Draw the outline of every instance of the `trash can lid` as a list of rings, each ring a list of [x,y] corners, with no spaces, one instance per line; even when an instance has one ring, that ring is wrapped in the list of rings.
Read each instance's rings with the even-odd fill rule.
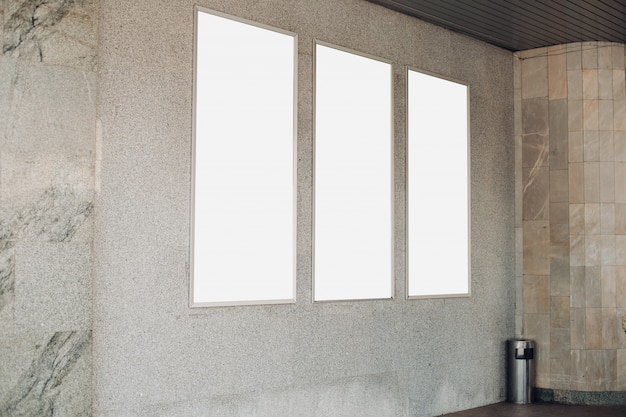
[[[535,347],[535,343],[531,340],[513,339],[514,340],[510,340],[510,342],[515,349],[531,349]]]

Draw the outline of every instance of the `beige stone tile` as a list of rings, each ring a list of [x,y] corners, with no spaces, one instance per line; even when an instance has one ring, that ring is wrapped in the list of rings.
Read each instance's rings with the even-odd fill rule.
[[[620,100],[613,100],[613,109],[614,113],[613,117],[614,125],[614,131],[626,131],[626,101]]]
[[[615,279],[616,293],[615,295],[616,307],[621,308],[626,308],[626,266],[616,266],[615,269]]]
[[[551,308],[550,312],[551,316],[551,328],[570,328],[570,297],[557,297],[551,296]],[[568,331],[567,338],[567,348],[569,351],[570,339],[570,335]]]
[[[599,100],[598,109],[598,129],[601,131],[612,131],[614,126],[613,115],[613,100]]]
[[[601,235],[601,266],[608,265],[612,266],[615,265],[615,235]]]
[[[612,84],[613,90],[613,100],[623,101],[626,99],[625,96],[626,87],[625,85],[626,81],[625,79],[626,75],[624,70],[613,70],[613,80]]]
[[[615,162],[626,162],[626,132],[622,132],[614,131],[613,136],[615,151]]]
[[[616,212],[615,205],[610,203],[600,204],[600,216],[601,234],[605,235],[609,235],[615,234],[616,227],[615,224]]]
[[[615,171],[615,203],[626,203],[626,162],[616,162],[614,167]]]
[[[588,130],[598,130],[599,124],[599,113],[598,115],[599,107],[599,100],[595,99],[584,99],[583,102],[583,129],[587,131]]]
[[[567,200],[563,202],[554,202],[550,203],[550,224],[562,224],[567,225],[569,230],[569,204]]]
[[[551,170],[568,170],[568,104],[566,99],[560,99],[558,100],[550,100],[549,105],[549,146],[550,156],[549,158]]]
[[[602,291],[601,284],[601,267],[597,266],[585,266],[585,305],[588,309],[591,308],[599,308],[602,306],[601,301],[602,300],[601,295]]]
[[[550,196],[550,202],[569,202],[568,190],[569,192],[569,175],[568,170],[552,170],[549,172],[550,182],[549,190]]]
[[[585,266],[570,266],[570,304],[572,308],[583,308],[586,306],[585,293]]]
[[[549,259],[549,221],[523,221],[523,228],[524,246],[523,253],[523,273],[529,275],[541,275],[545,276],[549,275],[550,264]]]
[[[521,140],[522,140],[521,149],[522,167],[528,168],[549,166],[549,143],[547,135],[537,134],[528,134],[526,135],[522,135]]]
[[[571,308],[570,310],[571,324],[570,328],[571,336],[571,349],[586,349],[586,309],[582,308]]]
[[[586,202],[585,201],[584,163],[570,163],[569,174],[569,201],[571,204],[582,203]],[[626,189],[624,197],[626,201]]]
[[[562,259],[567,258],[569,259],[569,239],[570,241],[569,226],[566,224],[551,223],[550,224],[550,236],[551,252],[553,257],[558,257]]]
[[[585,203],[600,203],[600,166],[599,162],[584,162],[584,195]]]
[[[558,297],[567,297],[569,306],[570,286],[570,272],[569,257],[566,259],[552,258],[550,261],[550,295]]]
[[[583,131],[583,100],[576,99],[572,99],[568,101],[568,130],[570,133],[576,131]]]
[[[626,349],[626,334],[622,327],[622,319],[626,312],[626,308],[616,308],[616,315],[615,319],[617,324],[617,335],[618,333],[617,340],[617,349]]]
[[[603,308],[616,307],[616,291],[617,267],[613,266],[603,266],[601,272],[601,278],[602,304],[601,304]]]
[[[584,69],[582,72],[583,98],[585,100],[599,99],[598,78],[598,69]]]
[[[537,167],[533,168],[523,168],[523,220],[549,220],[549,190],[550,172],[548,167]]]
[[[561,51],[557,54],[548,54],[548,73],[549,95],[550,100],[567,98],[567,55]]]
[[[515,248],[516,256],[515,273],[517,277],[521,277],[523,274],[523,231],[522,227],[515,227]]]
[[[616,380],[617,378],[615,390],[626,391],[626,349],[620,349],[616,351],[617,358],[616,361],[617,361],[616,372]]]
[[[597,74],[598,78],[598,98],[606,100],[613,100],[613,69],[600,69]]]
[[[579,235],[570,235],[570,266],[585,266],[585,237],[584,233]]]
[[[570,328],[551,328],[550,351],[550,360],[559,359],[565,359],[570,360]],[[552,364],[551,360],[551,372],[553,371]]]
[[[586,311],[585,325],[586,345],[585,344],[586,349],[602,349],[602,309],[598,308],[587,308]]]
[[[550,358],[551,388],[554,389],[571,389],[571,358],[570,351],[567,351],[567,356],[560,358]]]
[[[616,245],[615,254],[615,265],[626,265],[626,235],[615,235],[615,247]]]
[[[605,203],[611,203],[615,201],[615,171],[613,162],[600,162],[600,202]]]
[[[583,98],[583,74],[581,70],[567,70],[567,86],[568,98],[569,100],[576,99],[578,100]]]
[[[582,66],[582,62],[581,43],[572,43],[567,45],[567,51],[566,56],[567,66],[567,70],[578,70],[579,73]]]
[[[586,368],[587,386],[590,391],[603,390],[614,390],[617,378],[617,372],[616,367],[617,363],[616,350],[590,350],[586,352]]]
[[[537,134],[547,136],[549,124],[549,102],[547,98],[528,98],[522,100],[522,135]]]
[[[550,313],[550,280],[549,276],[539,276],[525,275],[523,279],[523,298],[524,314]]]
[[[611,53],[612,49],[612,44],[608,43],[607,44],[599,43],[598,46],[598,69],[611,69],[613,61],[612,62],[612,57]]]
[[[582,69],[598,69],[598,50],[596,42],[582,42]]]
[[[550,319],[549,314],[524,314],[524,337],[535,341],[536,345],[536,374],[543,373],[549,379],[550,363]]]
[[[544,55],[525,59],[521,61],[522,87],[522,97],[525,98],[548,97],[548,63],[547,56]]]
[[[570,352],[571,356],[571,385],[566,389],[570,390],[587,391],[586,370],[586,350],[575,349]]]
[[[587,130],[583,132],[584,159],[585,162],[592,162],[599,161],[600,149],[598,130]]]
[[[620,203],[615,205],[615,233],[619,235],[626,235],[626,204]]]
[[[568,148],[569,162],[583,162],[584,158],[584,133],[581,131],[571,132],[571,130],[568,134]],[[624,150],[625,159],[626,161],[626,139],[625,142]]]
[[[600,235],[600,204],[584,204],[584,222],[585,226],[584,228],[586,236],[593,235]]]
[[[598,138],[600,151],[600,162],[615,162],[615,146],[613,133],[612,129],[609,131],[598,131]]]
[[[613,44],[611,48],[612,62],[611,68],[616,69],[621,69],[625,68],[624,57],[624,48],[623,44]]]
[[[583,235],[585,232],[585,204],[570,204],[569,207],[570,231],[570,235]]]
[[[616,308],[602,308],[602,349],[616,349],[618,344],[618,336],[620,336],[621,330],[621,323],[618,322],[617,317]]]

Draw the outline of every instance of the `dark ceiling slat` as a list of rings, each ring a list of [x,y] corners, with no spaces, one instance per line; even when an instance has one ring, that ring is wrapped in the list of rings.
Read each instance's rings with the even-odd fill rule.
[[[526,33],[535,35],[534,39],[544,39],[547,37],[557,40],[561,43],[566,42],[571,37],[576,35],[570,29],[554,23],[551,19],[552,16],[544,14],[540,17],[522,8],[516,11],[511,9],[517,5],[510,4],[504,5],[501,3],[478,1],[469,1],[464,4],[474,4],[479,7],[491,8],[497,12],[493,19],[497,19],[501,16],[505,16]]]
[[[524,1],[520,1],[510,5],[511,10],[518,18],[521,24],[528,30],[536,30],[543,40],[543,44],[538,46],[545,46],[551,44],[555,44],[568,43],[574,41],[579,41],[583,39],[583,35],[578,27],[574,27],[559,19],[559,17],[546,12],[541,9],[529,7]],[[550,28],[559,28],[559,32],[554,31]]]
[[[602,19],[587,9],[583,8],[571,1],[565,1],[557,0],[546,6],[551,8],[554,14],[558,14],[569,17],[561,19],[571,26],[580,25],[581,29],[585,30],[584,36],[588,38],[591,37],[602,38],[606,40],[619,38],[619,36],[624,36],[623,27],[624,23],[622,20],[622,28],[621,35],[618,30],[617,33],[607,29],[610,24],[606,19]]]
[[[417,17],[513,51],[581,41],[597,41],[626,42],[626,0],[368,0]]]
[[[575,1],[570,3],[590,12],[596,16],[593,20],[597,21],[600,26],[605,26],[618,34],[623,36],[624,32],[624,19],[626,10],[626,6],[622,5],[621,13],[614,7],[610,7],[601,1],[597,0],[592,3],[584,1]],[[613,2],[613,6],[617,6],[616,2]]]
[[[509,25],[503,24],[501,20],[489,12],[472,8],[458,1],[454,6],[445,1],[431,2],[415,0],[407,3],[419,6],[418,15],[438,16],[443,24],[453,25],[458,28],[465,28],[469,26],[477,33],[488,33],[492,37],[500,39],[505,40],[511,37],[513,30],[518,41],[536,42],[541,39],[531,33],[520,31],[513,25]]]

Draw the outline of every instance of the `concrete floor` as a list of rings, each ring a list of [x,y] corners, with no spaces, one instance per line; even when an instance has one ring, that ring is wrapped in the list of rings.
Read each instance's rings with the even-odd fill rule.
[[[525,405],[518,405],[504,402],[487,406],[445,415],[445,417],[626,417],[626,405],[614,406],[580,406],[540,403],[536,403]]]

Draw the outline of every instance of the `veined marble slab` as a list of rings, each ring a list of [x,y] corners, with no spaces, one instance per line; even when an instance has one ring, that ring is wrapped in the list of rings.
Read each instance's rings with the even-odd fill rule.
[[[96,60],[97,32],[97,0],[12,0],[0,2],[0,6],[4,5],[4,10],[0,15],[3,19],[2,53],[6,55],[56,65],[61,65],[91,71],[95,70]]]
[[[36,349],[34,358],[28,367],[16,378],[11,380],[13,384],[0,399],[0,416],[35,416],[39,417],[58,416],[87,416],[91,414],[91,395],[77,395],[79,390],[89,393],[91,389],[90,357],[91,353],[91,331],[56,332],[43,344]],[[74,388],[69,391],[67,387]]]

